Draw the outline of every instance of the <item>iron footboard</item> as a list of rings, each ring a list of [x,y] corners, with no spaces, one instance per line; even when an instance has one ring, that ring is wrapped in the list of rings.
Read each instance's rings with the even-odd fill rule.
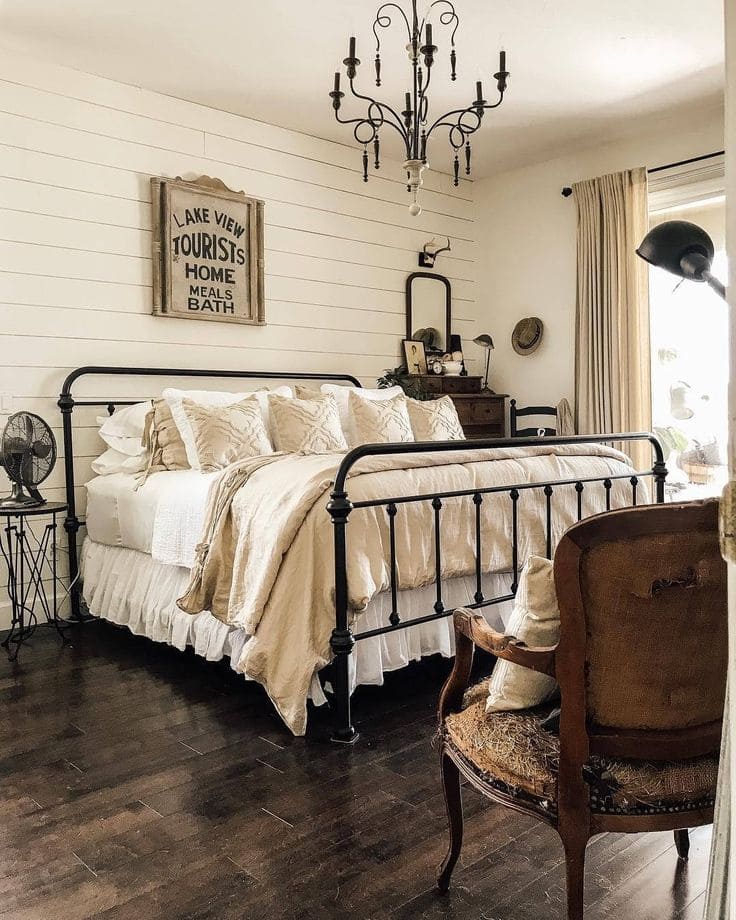
[[[553,496],[556,488],[573,486],[577,494],[577,520],[583,516],[583,496],[585,489],[599,484],[605,491],[605,507],[610,510],[613,481],[628,479],[631,487],[632,505],[636,505],[640,480],[645,477],[653,477],[656,503],[664,502],[667,470],[661,445],[652,433],[629,433],[536,438],[482,439],[472,441],[472,448],[503,448],[527,446],[570,445],[592,443],[648,441],[652,448],[654,461],[651,469],[635,473],[488,487],[476,489],[398,496],[351,502],[346,487],[347,477],[353,467],[365,457],[374,456],[459,452],[468,449],[468,442],[458,441],[363,445],[348,452],[339,467],[327,509],[334,525],[335,626],[330,641],[333,657],[333,676],[334,741],[352,744],[358,737],[352,722],[350,691],[350,659],[356,642],[365,639],[451,616],[454,610],[444,607],[442,588],[442,544],[440,524],[443,502],[451,498],[466,497],[472,500],[475,522],[475,586],[474,601],[469,607],[479,609],[513,599],[518,585],[519,561],[518,501],[523,491],[540,490],[543,496],[546,528],[546,556],[552,559],[553,545]],[[358,508],[385,507],[388,521],[391,610],[387,625],[354,633],[351,622],[347,576],[347,526],[351,513]],[[396,564],[395,522],[400,504],[430,502],[433,511],[436,599],[431,613],[403,621],[398,609],[398,592]],[[506,493],[511,503],[512,547],[512,580],[508,594],[485,597],[482,585],[481,546],[481,511],[485,495]]]

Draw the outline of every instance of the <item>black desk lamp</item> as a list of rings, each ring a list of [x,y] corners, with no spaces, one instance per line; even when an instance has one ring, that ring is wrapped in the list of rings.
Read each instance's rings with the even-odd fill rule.
[[[677,220],[664,222],[654,227],[645,237],[636,252],[643,259],[651,264],[664,269],[684,279],[706,283],[725,300],[726,292],[724,284],[710,273],[715,250],[712,240],[705,230],[692,222]]]
[[[492,337],[487,334],[481,334],[473,339],[474,343],[485,349],[487,353],[484,383],[483,390],[485,391],[489,389],[488,384],[489,368],[491,352],[495,347]]]

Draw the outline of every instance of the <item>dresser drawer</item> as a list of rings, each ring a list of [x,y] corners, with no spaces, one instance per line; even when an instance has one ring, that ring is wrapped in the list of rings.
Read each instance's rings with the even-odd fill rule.
[[[479,395],[460,398],[456,397],[453,399],[461,424],[483,424],[494,423],[503,425],[504,415],[504,403],[503,399],[490,398]]]

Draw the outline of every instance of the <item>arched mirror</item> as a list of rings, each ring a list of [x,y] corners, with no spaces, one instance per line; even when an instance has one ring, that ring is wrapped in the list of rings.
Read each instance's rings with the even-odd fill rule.
[[[420,330],[432,329],[437,331],[432,346],[443,352],[447,352],[450,346],[451,326],[451,286],[449,280],[442,275],[426,272],[414,272],[408,276],[406,284],[406,297],[407,339],[415,339]]]

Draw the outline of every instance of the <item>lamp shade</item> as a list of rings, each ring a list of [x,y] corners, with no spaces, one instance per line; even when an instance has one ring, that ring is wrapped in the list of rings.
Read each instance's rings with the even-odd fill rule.
[[[488,334],[481,334],[473,339],[474,343],[486,349],[492,350],[495,346],[492,337]]]
[[[641,258],[653,265],[686,279],[702,282],[707,281],[714,255],[714,245],[708,233],[696,224],[681,220],[665,221],[654,227],[645,237],[636,251]]]

